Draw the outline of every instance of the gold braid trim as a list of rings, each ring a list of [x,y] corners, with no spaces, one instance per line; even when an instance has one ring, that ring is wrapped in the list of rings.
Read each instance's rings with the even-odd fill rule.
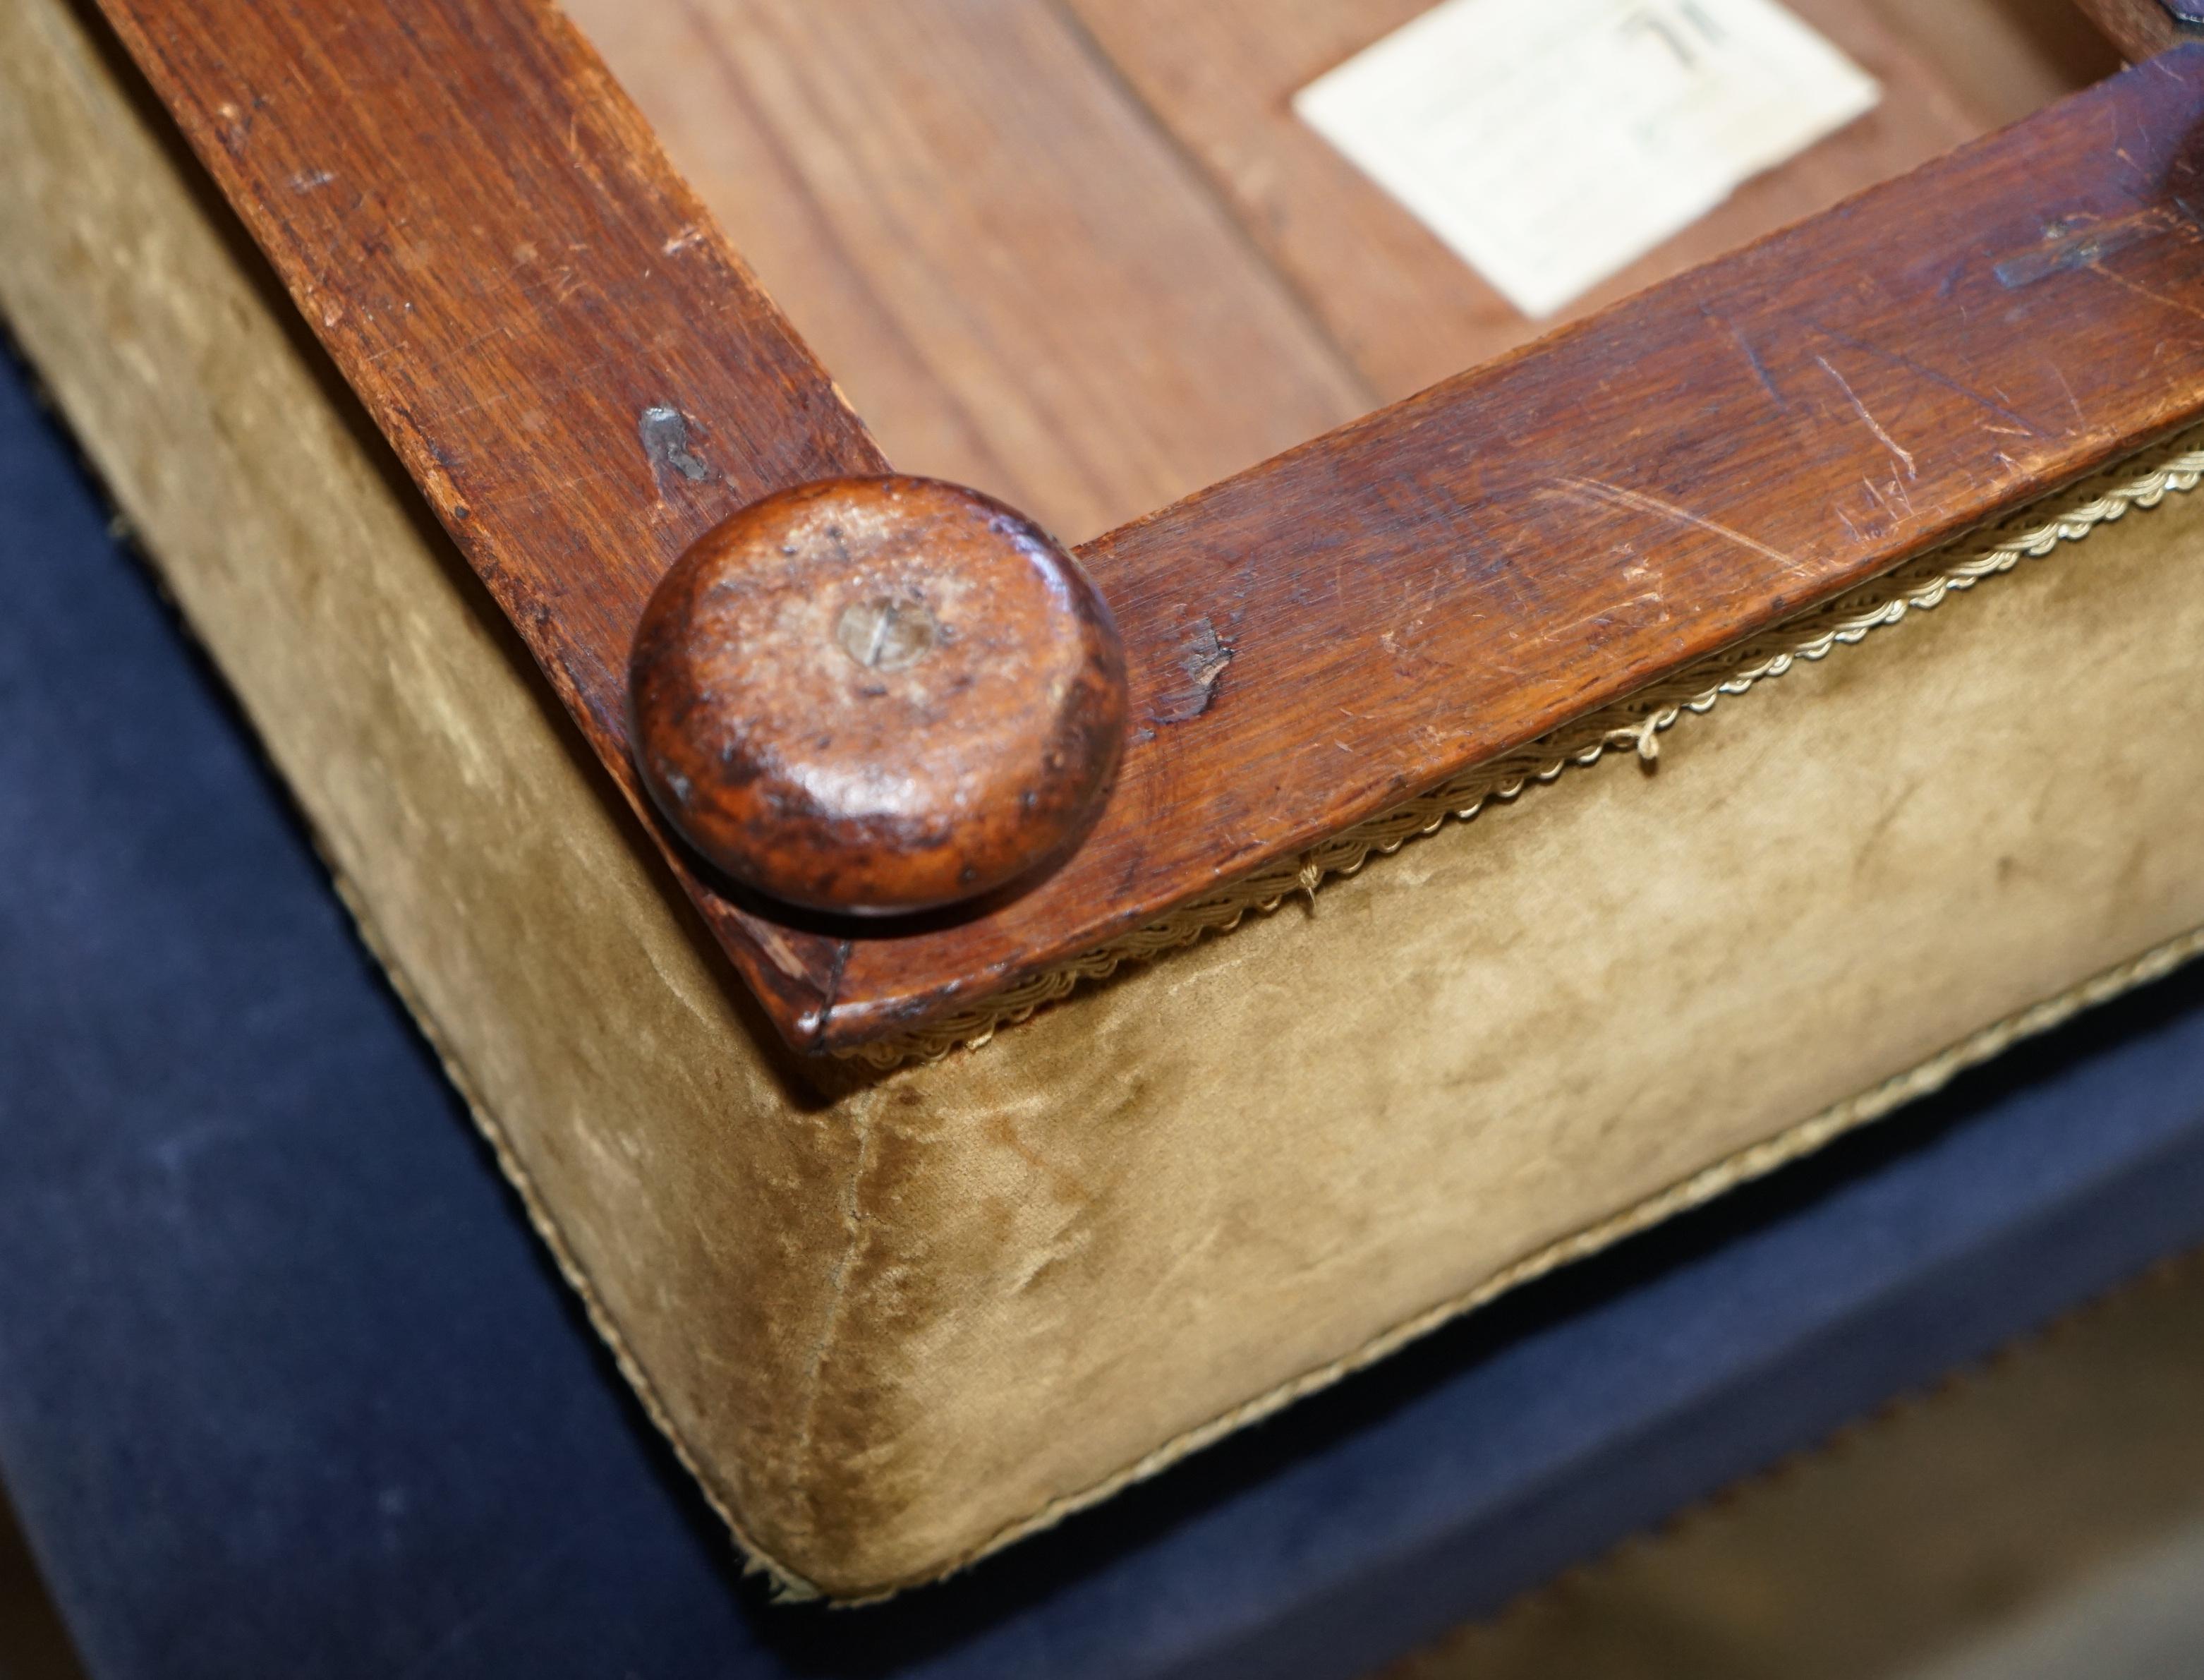
[[[1311,897],[1328,880],[1356,873],[1374,855],[1390,855],[1410,840],[1437,832],[1449,818],[1467,822],[1493,800],[1513,801],[1528,787],[1553,782],[1568,768],[1591,766],[1620,748],[1656,761],[1660,735],[1686,714],[1706,715],[1723,696],[1735,696],[1907,617],[1938,607],[1947,597],[2087,536],[2136,508],[2153,508],[2168,494],[2187,492],[2204,480],[2204,434],[2194,432],[2158,446],[1896,567],[1818,606],[1453,778],[1298,855],[1252,874],[961,1011],[892,1039],[839,1053],[881,1070],[985,1044],[996,1032],[1131,961],[1146,961],[1237,925],[1250,911],[1269,914],[1295,893]]]

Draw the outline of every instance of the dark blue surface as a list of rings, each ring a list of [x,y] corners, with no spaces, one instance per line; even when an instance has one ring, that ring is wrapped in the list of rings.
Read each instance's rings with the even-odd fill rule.
[[[220,690],[133,562],[107,537],[99,496],[0,360],[0,1463],[74,1635],[99,1676],[1055,1677],[1348,1675],[1769,1460],[2177,1248],[2204,1241],[2204,977],[2183,976],[2021,1052],[1893,1124],[1509,1300],[948,1586],[870,1612],[777,1607],[738,1576],[720,1533],[626,1397],[399,1007],[355,943],[299,829]]]

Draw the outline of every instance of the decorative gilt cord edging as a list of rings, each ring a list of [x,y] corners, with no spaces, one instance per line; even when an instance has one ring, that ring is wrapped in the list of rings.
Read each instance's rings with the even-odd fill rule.
[[[1628,748],[1646,762],[1658,760],[1660,735],[1686,714],[1704,715],[1725,695],[1736,696],[1788,671],[1800,660],[1816,661],[1914,613],[1933,609],[1950,595],[2082,538],[2136,508],[2153,508],[2169,493],[2188,492],[2204,480],[2204,432],[2192,431],[2136,455],[1899,567],[1808,611],[1441,784],[1283,863],[1247,876],[923,1029],[840,1054],[883,1070],[984,1044],[994,1033],[1131,961],[1146,961],[1235,927],[1250,911],[1268,915],[1295,893],[1312,896],[1327,880],[1356,874],[1373,855],[1390,855],[1410,840],[1436,833],[1449,818],[1467,822],[1491,801],[1513,801],[1529,786],[1553,783],[1569,767],[1590,767],[1615,750]]]

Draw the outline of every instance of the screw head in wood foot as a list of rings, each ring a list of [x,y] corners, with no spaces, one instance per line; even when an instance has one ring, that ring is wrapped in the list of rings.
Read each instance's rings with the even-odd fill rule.
[[[703,535],[668,572],[647,605],[632,644],[629,684],[631,744],[644,784],[664,816],[701,856],[755,892],[807,909],[866,916],[917,912],[979,898],[1036,870],[1069,850],[1097,813],[1117,763],[1128,710],[1123,648],[1107,607],[1069,555],[1023,516],[979,493],[931,479],[885,477],[821,481],[765,497]]]

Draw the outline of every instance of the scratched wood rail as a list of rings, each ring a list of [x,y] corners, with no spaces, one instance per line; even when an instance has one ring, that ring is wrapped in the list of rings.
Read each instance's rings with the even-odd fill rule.
[[[1353,366],[1293,323],[1277,287],[1215,331],[1271,334],[1234,347],[1251,381],[1300,378],[1254,406],[1333,428],[1076,547],[1123,634],[1129,719],[1112,793],[1075,849],[1022,892],[888,928],[778,908],[698,863],[640,791],[626,729],[629,641],[656,581],[713,525],[768,493],[889,464],[572,24],[543,4],[435,0],[388,9],[321,0],[101,0],[102,9],[634,807],[647,818],[715,936],[791,1045],[850,1052],[958,1016],[1623,695],[2204,415],[2204,276],[2196,132],[2204,117],[2204,51],[2183,46],[1391,407],[1348,418],[1407,365],[1396,344]],[[1249,260],[1191,211],[1170,236]],[[1104,39],[1138,8],[1081,7]]]

